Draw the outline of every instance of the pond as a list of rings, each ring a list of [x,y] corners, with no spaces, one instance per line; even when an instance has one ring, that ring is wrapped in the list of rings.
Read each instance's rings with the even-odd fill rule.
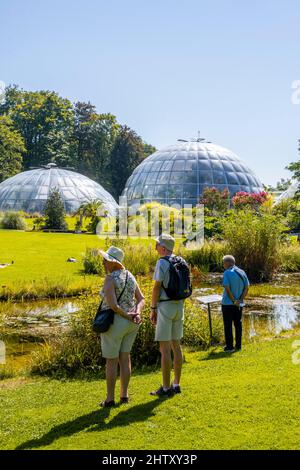
[[[57,301],[49,300],[41,302],[17,303],[0,303],[0,340],[5,341],[6,351],[6,363],[16,368],[22,368],[28,361],[33,351],[37,349],[48,338],[67,327],[70,316],[79,309],[79,299],[69,299]],[[300,295],[285,295],[281,294],[261,295],[248,298],[243,317],[244,331],[244,339],[251,340],[262,337],[278,335],[283,331],[291,330],[300,324]],[[201,282],[201,287],[194,289],[193,296],[208,295],[220,292],[220,275],[209,275],[205,283]],[[270,286],[289,291],[293,285],[298,288],[300,275],[285,275],[277,278]],[[221,309],[218,305],[213,307],[213,316],[221,314]],[[199,314],[206,315],[205,311],[199,309]]]

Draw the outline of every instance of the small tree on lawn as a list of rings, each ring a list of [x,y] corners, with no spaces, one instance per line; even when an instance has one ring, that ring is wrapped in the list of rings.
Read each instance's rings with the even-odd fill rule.
[[[60,192],[57,188],[53,188],[50,192],[49,196],[46,202],[45,209],[45,228],[50,229],[63,230],[67,230],[67,224],[65,220],[65,216],[66,214],[63,202],[61,196]]]

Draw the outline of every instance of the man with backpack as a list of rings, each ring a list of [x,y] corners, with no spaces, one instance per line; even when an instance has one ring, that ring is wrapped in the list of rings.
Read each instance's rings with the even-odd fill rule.
[[[222,301],[222,310],[226,345],[224,349],[224,352],[230,353],[241,350],[242,344],[242,313],[244,304],[244,300],[249,290],[249,281],[246,273],[235,264],[235,258],[231,255],[227,255],[223,257],[223,263],[225,271],[223,278],[223,283],[224,291]],[[233,345],[233,333],[232,329],[233,323],[235,328],[235,349]]]
[[[190,296],[192,292],[189,267],[183,258],[174,255],[173,253],[175,242],[174,238],[167,234],[161,234],[156,241],[156,249],[160,257],[156,265],[153,278],[155,282],[152,293],[151,314],[151,323],[156,326],[155,339],[160,345],[162,374],[163,378],[163,384],[158,390],[151,392],[151,395],[162,396],[170,396],[176,393],[181,393],[180,382],[183,359],[182,351],[180,341],[183,336],[184,299]],[[171,385],[171,373],[172,365],[171,350],[173,351],[174,361],[174,380]]]

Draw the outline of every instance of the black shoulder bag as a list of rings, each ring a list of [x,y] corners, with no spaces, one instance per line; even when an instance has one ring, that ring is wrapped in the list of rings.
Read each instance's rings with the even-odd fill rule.
[[[112,309],[108,308],[108,309],[101,310],[103,302],[103,300],[102,300],[98,308],[95,318],[93,322],[93,328],[94,332],[99,333],[103,333],[107,332],[114,321],[114,317],[115,313]],[[118,297],[117,302],[119,302],[125,290],[127,284],[128,276],[128,271],[126,271],[126,276],[124,288]]]

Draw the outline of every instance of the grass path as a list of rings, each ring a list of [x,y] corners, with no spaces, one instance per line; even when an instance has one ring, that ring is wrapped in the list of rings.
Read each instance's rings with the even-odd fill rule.
[[[297,449],[300,445],[300,396],[299,389],[300,365],[294,365],[291,360],[293,339],[277,339],[269,342],[246,345],[244,351],[228,356],[220,351],[187,353],[182,383],[183,393],[170,399],[160,400],[149,396],[149,391],[160,384],[160,371],[133,376],[131,384],[132,399],[130,404],[109,410],[100,410],[96,405],[104,396],[105,384],[103,380],[71,380],[62,381],[46,379],[11,380],[3,381],[0,386],[1,413],[0,424],[0,449],[24,448],[29,449]]]

